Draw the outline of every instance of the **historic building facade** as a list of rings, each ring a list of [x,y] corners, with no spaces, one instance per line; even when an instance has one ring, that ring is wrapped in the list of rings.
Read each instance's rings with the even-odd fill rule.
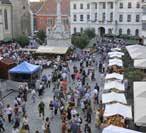
[[[76,32],[81,32],[85,29],[90,27],[95,29],[96,33],[100,35],[105,34],[114,34],[118,35],[125,34],[135,36],[141,36],[142,34],[142,20],[141,22],[142,16],[142,0],[70,0],[70,4],[71,24],[71,32],[72,34]]]
[[[13,28],[13,36],[14,38],[21,35],[25,34],[26,35],[30,35],[31,33],[31,14],[29,2],[28,0],[10,0],[12,4],[13,9],[12,10],[12,18],[13,22],[12,20]]]
[[[34,12],[34,20],[35,30],[42,30],[46,31],[46,30],[49,25],[50,29],[53,29],[54,28],[57,16],[56,15],[56,11],[57,5],[56,0],[44,0],[42,5],[38,10]],[[69,22],[70,16],[70,0],[62,0],[61,5],[61,10],[62,14],[61,16],[63,24],[64,24],[65,30],[70,30],[70,26]]]
[[[12,20],[11,22],[12,18],[11,16],[12,10],[12,6],[10,1],[8,0],[0,0],[0,40],[2,40],[6,38],[12,38],[12,24],[11,26],[12,22]]]
[[[144,40],[144,45],[146,45],[146,0],[144,0],[143,3],[143,9],[142,22],[142,36]]]

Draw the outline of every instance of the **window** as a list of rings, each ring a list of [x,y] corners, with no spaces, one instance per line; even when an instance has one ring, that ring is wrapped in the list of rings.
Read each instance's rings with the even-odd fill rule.
[[[140,22],[140,15],[136,15],[136,22]]]
[[[140,3],[138,2],[137,1],[136,8],[140,8]]]
[[[76,27],[74,27],[74,33],[78,32],[77,31]]]
[[[83,28],[81,26],[80,30],[81,34],[83,32]]]
[[[102,13],[102,20],[104,23],[105,19],[105,13]]]
[[[107,8],[106,7],[106,3],[104,1],[103,3],[103,9]]]
[[[139,36],[139,29],[136,29],[135,32],[135,36]]]
[[[95,9],[97,9],[97,3],[95,3]]]
[[[130,35],[131,34],[131,30],[129,29],[127,29],[127,35]]]
[[[132,8],[132,3],[130,2],[128,2],[128,8]]]
[[[95,22],[97,19],[97,13],[93,14],[95,15]]]
[[[119,6],[120,9],[124,8],[123,7],[123,3],[120,3]]]
[[[122,35],[122,29],[119,29],[119,35]]]
[[[4,11],[4,18],[5,26],[5,30],[8,30],[8,16],[6,8]]]
[[[88,13],[87,17],[87,21],[90,21],[90,15]]]
[[[87,6],[87,9],[90,9],[90,4],[88,2]]]
[[[77,16],[75,14],[73,17],[73,21],[77,21]]]
[[[110,3],[110,8],[113,9],[113,2]]]
[[[53,25],[53,20],[52,19],[48,19],[48,25],[51,26]]]
[[[83,15],[80,15],[80,21],[84,21],[84,19]]]
[[[83,4],[80,4],[80,9],[83,9]]]
[[[73,4],[73,9],[77,9],[77,8],[76,4]]]
[[[119,15],[119,22],[123,22],[123,15]]]
[[[108,30],[108,34],[112,34],[112,29],[110,27]]]
[[[131,22],[131,15],[127,15],[127,22]]]
[[[110,16],[110,20],[112,23],[113,19],[113,13],[111,11]]]

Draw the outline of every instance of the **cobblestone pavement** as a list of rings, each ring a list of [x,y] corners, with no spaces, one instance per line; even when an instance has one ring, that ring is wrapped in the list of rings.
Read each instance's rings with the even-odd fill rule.
[[[39,119],[38,111],[38,107],[37,109],[38,104],[41,99],[45,102],[46,108],[45,113],[45,117],[49,116],[50,115],[49,106],[49,102],[52,98],[52,88],[54,86],[51,86],[51,88],[49,88],[45,89],[45,92],[42,98],[40,99],[38,96],[36,103],[32,103],[31,101],[30,94],[28,96],[27,109],[27,113],[29,118],[30,128],[30,133],[35,133],[36,128],[37,129],[42,133],[42,125],[43,121],[40,117]],[[58,114],[51,122],[51,129],[52,133],[61,133],[61,126],[60,115]],[[99,84],[101,91],[103,87],[103,75],[99,74],[97,68],[95,68],[96,72],[96,81],[92,82],[88,80],[88,82],[91,86],[92,89],[94,87],[96,82]],[[5,105],[7,103],[13,105],[13,103],[14,99],[17,94],[18,93],[14,93],[10,95],[4,100]],[[92,133],[99,133],[95,127],[95,113],[93,113],[92,117],[92,121],[91,125],[92,129]],[[5,132],[7,133],[11,133],[12,131],[12,124],[8,124],[6,120],[5,124],[6,130]],[[44,70],[43,73],[46,73],[51,71],[51,69],[46,69],[48,70]],[[76,66],[79,66],[79,62],[75,62]],[[74,63],[73,63],[69,65],[71,69]],[[72,86],[72,83],[70,82],[69,86]],[[97,60],[99,60],[99,56],[97,56]],[[79,108],[78,110],[80,112],[81,112]],[[82,112],[81,115],[82,116],[83,116]]]

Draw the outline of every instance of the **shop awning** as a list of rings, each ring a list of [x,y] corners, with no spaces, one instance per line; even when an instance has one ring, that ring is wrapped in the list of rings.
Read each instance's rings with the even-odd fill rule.
[[[111,79],[123,80],[124,76],[121,74],[117,73],[113,73],[111,74],[107,74],[105,78],[107,80],[111,80],[109,79],[113,80]]]

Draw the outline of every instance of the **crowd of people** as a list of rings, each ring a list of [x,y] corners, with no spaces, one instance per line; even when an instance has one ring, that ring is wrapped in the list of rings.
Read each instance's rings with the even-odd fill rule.
[[[117,46],[117,42],[113,42],[108,40],[101,40],[104,42],[97,41],[96,48],[95,46],[96,52],[93,53],[81,50],[77,52],[76,49],[70,56],[69,54],[68,60],[60,60],[56,63],[52,67],[50,72],[43,74],[40,80],[39,84],[30,91],[27,84],[21,85],[19,89],[19,93],[14,100],[13,105],[8,104],[0,103],[0,132],[4,132],[6,130],[4,126],[6,122],[11,123],[13,126],[12,133],[31,133],[30,120],[26,107],[26,104],[30,102],[37,104],[38,108],[39,116],[43,122],[42,129],[36,129],[35,133],[39,133],[43,130],[44,133],[52,133],[51,123],[56,116],[60,116],[61,124],[61,133],[82,133],[80,132],[88,133],[93,133],[92,124],[94,124],[98,131],[101,132],[101,126],[100,126],[103,121],[103,107],[100,95],[102,91],[100,84],[97,79],[102,79],[106,71],[107,55],[111,48]],[[5,49],[1,49],[4,57],[11,57],[16,60],[21,60],[26,60],[21,56],[19,56],[19,59],[17,55],[20,55],[16,52],[14,52],[17,47],[16,43],[15,44],[7,45]],[[47,87],[52,90],[52,98],[49,104],[49,115],[45,112],[47,105],[43,100],[43,93],[46,88],[47,91]],[[37,61],[32,58],[28,58],[31,63],[38,64]],[[28,95],[31,95],[31,101],[28,100]],[[40,65],[43,65],[41,58],[40,60]],[[118,42],[118,45],[123,45],[123,43]],[[100,77],[96,77],[98,72],[99,72]],[[45,60],[45,64],[47,64],[49,60]],[[36,99],[39,99],[39,103],[36,102]],[[7,116],[6,120],[3,116]],[[43,69],[47,69],[44,66]],[[9,54],[5,56],[4,54]]]

